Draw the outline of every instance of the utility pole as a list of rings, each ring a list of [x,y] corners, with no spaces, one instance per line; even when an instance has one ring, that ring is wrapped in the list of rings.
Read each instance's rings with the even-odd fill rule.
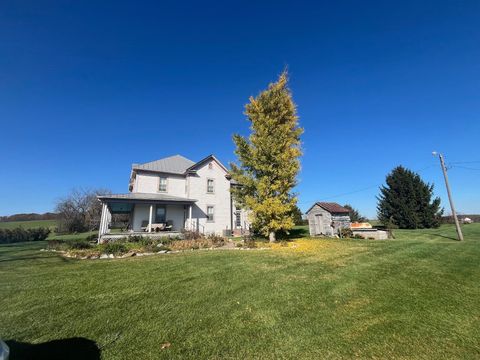
[[[447,170],[445,164],[443,155],[440,153],[438,153],[439,158],[443,173],[446,187],[450,205],[451,209],[452,215],[453,216],[459,241],[463,241],[464,240],[463,236],[457,216],[454,205],[452,197],[448,179]],[[437,155],[437,152],[435,152],[431,153],[435,156]]]

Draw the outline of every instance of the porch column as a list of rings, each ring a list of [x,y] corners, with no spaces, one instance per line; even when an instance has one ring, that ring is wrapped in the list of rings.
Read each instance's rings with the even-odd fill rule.
[[[192,205],[189,205],[189,209],[188,220],[190,228],[190,230],[194,231],[193,230],[192,219]]]
[[[153,212],[153,205],[150,205],[149,218],[149,223],[148,232],[151,232]]]
[[[107,205],[105,205],[105,214],[106,212],[105,219],[105,227],[104,232],[105,234],[110,232],[109,227],[111,220],[111,216],[110,211]]]
[[[102,209],[100,221],[99,228],[99,237],[98,241],[100,241],[100,237],[104,234],[103,229],[104,231],[104,226],[106,214],[105,208],[106,210],[106,204],[104,203],[102,203]]]

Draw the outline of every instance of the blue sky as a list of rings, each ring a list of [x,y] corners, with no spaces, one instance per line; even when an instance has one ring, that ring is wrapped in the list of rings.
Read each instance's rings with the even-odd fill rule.
[[[53,210],[56,200],[75,187],[106,187],[115,192],[127,192],[131,162],[144,162],[179,153],[196,160],[214,152],[225,164],[234,159],[232,133],[247,134],[249,125],[243,114],[244,104],[276,78],[283,68],[288,65],[293,93],[304,129],[302,168],[297,189],[300,207],[305,210],[316,200],[328,200],[352,204],[367,216],[374,216],[378,187],[392,168],[400,164],[421,172],[423,179],[434,183],[444,206],[448,207],[438,160],[431,155],[432,149],[445,153],[448,162],[479,161],[480,109],[480,1],[311,1],[146,2],[96,1],[4,1],[0,6],[0,112],[1,140],[0,215]],[[480,169],[480,161],[451,167],[449,174],[458,211],[480,213]]]

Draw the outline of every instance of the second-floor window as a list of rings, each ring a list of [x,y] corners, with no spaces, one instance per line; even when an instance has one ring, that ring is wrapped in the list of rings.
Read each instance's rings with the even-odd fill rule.
[[[160,177],[159,180],[159,191],[162,192],[166,192],[167,190],[167,178],[165,177]]]
[[[214,180],[212,179],[208,179],[207,182],[207,193],[214,193]]]

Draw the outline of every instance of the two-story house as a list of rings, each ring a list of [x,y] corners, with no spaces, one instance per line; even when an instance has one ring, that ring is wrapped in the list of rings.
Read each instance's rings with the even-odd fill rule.
[[[179,155],[169,157],[142,164],[133,164],[129,184],[129,193],[106,195],[98,197],[102,204],[102,213],[99,232],[99,239],[109,232],[109,224],[112,214],[128,214],[130,219],[128,227],[128,233],[164,231],[180,232],[185,229],[205,233],[225,234],[230,232],[235,233],[243,232],[249,227],[246,211],[236,207],[231,195],[230,188],[237,185],[230,178],[227,168],[214,156],[210,155],[197,162],[192,161]]]

